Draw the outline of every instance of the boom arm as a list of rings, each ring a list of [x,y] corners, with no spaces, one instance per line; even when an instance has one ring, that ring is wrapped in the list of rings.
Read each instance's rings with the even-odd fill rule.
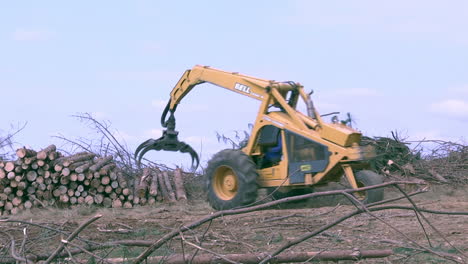
[[[166,115],[168,111],[175,112],[177,106],[186,95],[197,85],[207,82],[215,85],[261,101],[268,100],[268,95],[271,89],[277,89],[283,97],[284,97],[288,91],[300,91],[299,95],[303,97],[306,102],[310,101],[308,94],[304,93],[301,86],[293,82],[276,82],[272,80],[267,80],[240,74],[236,72],[228,72],[211,68],[206,66],[197,65],[184,73],[170,94],[171,98],[162,116],[161,124],[166,128]]]
[[[247,76],[236,73],[232,73],[210,68],[211,67],[197,65],[190,70],[185,71],[185,72],[171,92],[170,109],[174,109],[187,94],[197,85],[207,82],[259,100],[265,97],[266,93],[265,88],[271,83],[269,81]]]

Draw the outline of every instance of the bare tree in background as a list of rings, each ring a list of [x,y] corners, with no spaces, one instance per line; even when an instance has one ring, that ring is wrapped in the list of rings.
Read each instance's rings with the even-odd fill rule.
[[[15,152],[13,146],[14,142],[12,138],[26,127],[27,123],[24,123],[24,124],[20,126],[20,125],[15,126],[11,125],[10,130],[6,132],[2,130],[0,130],[0,160],[10,160],[14,159],[14,156]]]
[[[71,152],[81,151],[85,151],[97,154],[99,156],[105,157],[110,155],[114,157],[114,161],[122,168],[125,173],[127,178],[130,178],[137,173],[139,173],[139,168],[136,160],[133,155],[134,151],[129,149],[126,143],[117,130],[111,127],[111,122],[104,120],[98,120],[89,113],[80,113],[73,116],[86,125],[94,131],[98,135],[93,139],[81,137],[75,139],[71,139],[61,135],[55,136],[58,138],[66,142],[71,148]],[[170,169],[165,165],[152,162],[148,160],[144,159],[148,165],[154,167],[162,169]]]

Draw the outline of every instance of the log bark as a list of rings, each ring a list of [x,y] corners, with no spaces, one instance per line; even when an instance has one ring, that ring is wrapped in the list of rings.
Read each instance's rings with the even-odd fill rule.
[[[88,160],[84,160],[86,161],[80,161],[74,162],[67,166],[69,169],[77,172],[76,169],[81,166],[84,165],[91,164],[92,166],[92,161]]]
[[[118,179],[118,175],[117,172],[113,171],[109,171],[108,174],[111,179],[112,180],[114,181]],[[114,165],[115,168],[115,164],[111,164]],[[102,168],[100,171],[101,173]]]
[[[104,192],[110,195],[111,194],[113,190],[111,186],[110,185],[106,185],[104,189]]]
[[[28,149],[25,147],[17,149],[16,154],[18,158],[32,157],[37,155],[37,152],[33,150],[29,149]]]
[[[113,189],[117,189],[119,186],[118,181],[112,181],[110,184],[110,185]]]
[[[122,190],[122,194],[126,196],[129,196],[130,194],[130,189],[128,188],[123,188]]]
[[[6,201],[8,198],[7,194],[3,193],[0,193],[0,200],[2,201]]]
[[[158,193],[158,180],[157,173],[153,171],[151,175],[151,179],[150,192],[149,191],[150,196],[156,196]]]
[[[136,189],[136,194],[139,198],[143,198],[147,196],[146,195],[148,188],[148,183],[147,179],[151,176],[151,170],[148,168],[144,168],[143,171],[142,175],[139,180],[137,185],[135,191]]]
[[[42,167],[46,164],[45,161],[46,160],[36,160],[36,162],[38,166],[38,167]]]
[[[91,205],[94,203],[94,197],[90,195],[89,195],[85,197],[84,200],[86,204]]]
[[[69,177],[70,179],[70,181],[75,182],[78,180],[78,174],[76,173],[71,173]]]
[[[148,205],[153,205],[157,202],[156,201],[155,197],[149,197],[148,200]]]
[[[25,200],[24,206],[26,209],[30,209],[32,206],[33,205],[31,201],[27,200],[26,202]]]
[[[60,202],[64,203],[68,203],[69,199],[69,196],[67,194],[64,194],[60,195]]]
[[[81,173],[80,172],[77,176],[77,181],[82,182],[85,180],[86,176],[85,174]]]
[[[177,168],[174,172],[174,179],[175,191],[177,199],[178,200],[186,200],[187,198],[185,190],[183,183],[183,173],[181,169],[179,168]]]
[[[52,161],[60,157],[62,155],[58,152],[50,152],[48,155],[48,159]]]
[[[20,190],[25,190],[27,185],[27,183],[23,181],[20,181],[18,184],[17,189]]]
[[[121,208],[123,204],[121,203],[123,202],[118,199],[115,200],[113,200],[112,203],[112,207],[115,208]]]
[[[169,195],[166,187],[164,183],[164,177],[162,172],[157,172],[156,174],[158,179],[160,194],[161,192],[161,197],[166,200],[169,200]]]
[[[38,176],[36,171],[32,170],[28,171],[26,175],[26,179],[31,182],[35,181],[37,177]]]
[[[7,179],[10,180],[14,180],[14,179],[16,176],[15,172],[13,171],[11,171],[7,173]]]
[[[101,194],[96,194],[94,197],[94,203],[100,205],[98,204],[102,204],[104,199],[104,196]]]
[[[22,199],[19,197],[14,197],[12,200],[12,202],[13,206],[17,207],[22,203]]]
[[[111,207],[112,205],[112,199],[108,198],[110,197],[106,197],[104,198],[102,203],[104,207]]]
[[[106,157],[105,157],[98,159],[94,165],[89,168],[90,171],[95,172],[101,169],[101,168],[112,160],[113,160],[113,158],[112,156],[108,156]]]
[[[10,172],[14,170],[15,166],[14,162],[10,161],[8,161],[7,163],[6,161],[4,168],[6,172]]]
[[[108,185],[110,182],[110,177],[108,176],[103,176],[101,179],[101,184],[106,185]]]
[[[24,164],[28,165],[37,160],[36,156],[32,156],[34,157],[26,157],[22,160],[24,160]]]
[[[63,185],[67,185],[70,181],[69,177],[65,176],[63,176],[61,177],[59,182]]]
[[[175,201],[175,194],[170,180],[169,175],[167,171],[163,171],[164,185],[166,186],[168,193],[170,201]]]
[[[74,163],[93,160],[92,159],[97,155],[93,153],[83,152],[81,152],[74,155],[67,157],[63,162],[63,166],[67,167]]]
[[[63,163],[66,159],[66,157],[62,157],[58,158],[50,162],[50,164],[53,168],[54,167],[57,165],[61,165],[63,168]]]
[[[280,254],[272,259],[270,263],[290,263],[305,262],[311,259],[315,261],[329,261],[352,260],[356,261],[361,259],[376,258],[382,258],[387,257],[393,254],[393,250],[382,249],[384,250],[342,250],[319,252],[289,252]],[[145,263],[151,264],[163,262],[167,264],[185,264],[189,258],[192,264],[217,263],[234,263],[254,264],[258,263],[268,255],[265,253],[246,253],[244,254],[225,254],[217,256],[212,254],[200,254],[193,257],[190,255],[175,254],[168,256],[157,256],[145,258]],[[125,263],[134,261],[136,259],[120,258],[110,258],[105,260],[106,262],[113,263]]]
[[[119,183],[119,186],[123,188],[126,188],[128,185],[128,183],[121,171],[118,171],[117,174],[117,179]]]
[[[38,152],[36,156],[38,160],[45,160],[51,152],[55,152],[56,150],[56,146],[52,144],[53,145],[50,145],[44,149]]]
[[[90,186],[93,188],[95,188],[95,189],[99,187],[101,183],[100,182],[98,179],[95,179],[91,180]]]
[[[63,168],[63,165],[59,164],[55,164],[57,165],[54,165],[54,171],[57,172],[61,172]]]
[[[103,166],[103,167],[99,169],[99,173],[102,175],[108,175],[112,169],[114,169],[116,167],[115,163],[109,163]]]
[[[72,171],[68,168],[66,167],[61,170],[61,175],[64,176],[69,176],[71,172]]]
[[[76,168],[75,171],[78,173],[83,173],[87,170],[93,165],[93,162],[90,161]]]

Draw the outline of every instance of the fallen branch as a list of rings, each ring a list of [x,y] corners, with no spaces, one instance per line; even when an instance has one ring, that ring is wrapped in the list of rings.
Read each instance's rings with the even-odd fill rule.
[[[285,250],[306,240],[315,236],[325,231],[354,216],[358,215],[367,211],[371,212],[378,211],[396,209],[410,210],[415,211],[414,207],[400,206],[381,206],[379,207],[362,209],[364,208],[358,208],[354,211],[345,215],[338,219],[318,229],[311,232],[306,233],[302,236],[290,241],[268,255],[269,256],[258,263],[267,263],[270,259],[279,254]],[[462,259],[456,256],[450,256],[456,259],[451,259],[460,262]],[[468,212],[461,212],[460,216],[461,215],[468,215]],[[442,213],[439,211],[431,211],[436,213]],[[428,212],[432,210],[420,210]]]
[[[304,262],[312,258],[315,260],[325,261],[356,260],[372,258],[380,258],[387,257],[393,254],[392,250],[385,249],[383,250],[345,250],[316,252],[290,252],[281,254],[271,259],[269,263],[285,263]],[[233,263],[256,264],[268,255],[264,253],[249,253],[245,254],[225,254],[221,256],[217,256],[212,254],[201,254],[192,259],[190,263],[194,264],[217,263]],[[179,254],[175,254],[167,257],[162,256],[150,257],[146,259],[145,263],[162,263],[162,259],[167,264],[185,264],[186,262],[183,255]],[[107,259],[108,262],[115,263],[126,263],[137,259],[131,259],[115,258],[113,259]]]
[[[378,188],[380,188],[397,184],[416,184],[412,182],[400,181],[395,181],[367,187],[364,187],[356,189],[340,190],[336,190],[323,192],[319,192],[302,195],[291,197],[284,198],[263,204],[244,208],[225,210],[216,212],[197,221],[193,222],[186,226],[181,227],[180,230],[174,230],[161,238],[159,240],[155,241],[153,245],[139,255],[135,260],[135,264],[141,263],[143,261],[157,249],[167,242],[169,240],[178,235],[179,231],[184,232],[193,228],[201,225],[211,220],[218,218],[222,216],[233,215],[256,211],[263,210],[275,206],[279,204],[302,200],[309,198],[323,196],[327,196],[339,194],[342,194],[343,192],[350,193]]]
[[[102,217],[102,215],[96,215],[80,225],[78,228],[63,241],[62,242],[58,248],[54,251],[44,263],[44,264],[48,264],[55,259],[55,258],[64,248],[66,244],[66,242],[72,241],[80,232],[90,224],[98,219]]]
[[[181,236],[183,242],[199,250],[207,252],[213,255],[218,259],[222,260],[227,263],[236,264],[239,262],[232,260],[222,255],[200,246],[190,242],[185,239],[182,232],[180,232],[180,236]],[[183,263],[186,263],[185,256],[183,256]],[[192,264],[193,262],[193,257],[191,262]],[[207,262],[202,262],[205,263]]]

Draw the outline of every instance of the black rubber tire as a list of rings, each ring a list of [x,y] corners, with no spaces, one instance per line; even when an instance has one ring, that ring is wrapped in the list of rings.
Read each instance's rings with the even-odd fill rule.
[[[375,185],[382,184],[383,182],[383,177],[375,172],[368,170],[362,170],[355,173],[356,181],[359,187],[367,187]],[[366,204],[377,202],[383,200],[384,196],[384,188],[376,188],[378,189],[373,189],[362,192],[365,193],[365,198],[360,201]]]
[[[250,157],[240,150],[232,149],[227,149],[221,151],[214,155],[208,163],[205,176],[206,178],[206,186],[208,194],[207,196],[209,204],[216,210],[226,210],[242,206],[253,203],[257,197],[258,186],[257,181],[258,175],[255,164]],[[238,186],[237,189],[237,194],[229,200],[223,199],[219,197],[214,189],[214,179],[217,168],[222,167],[223,166],[228,166],[235,172],[237,179]]]
[[[293,189],[287,192],[281,192],[275,187],[270,187],[267,192],[269,193],[267,194],[272,196],[270,197],[274,200],[277,200],[289,197],[307,194],[314,192],[312,188],[305,188],[297,189]]]

